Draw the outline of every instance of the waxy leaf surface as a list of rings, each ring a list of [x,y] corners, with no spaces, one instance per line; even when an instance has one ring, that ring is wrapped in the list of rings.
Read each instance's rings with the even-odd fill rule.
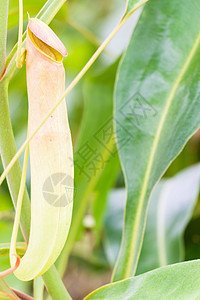
[[[124,57],[121,62],[117,78],[115,94],[115,106],[116,132],[120,157],[124,172],[127,190],[127,201],[125,213],[125,221],[121,249],[113,276],[115,281],[131,276],[135,273],[141,249],[147,213],[149,199],[153,188],[166,169],[181,150],[190,137],[200,127],[200,103],[199,99],[200,83],[199,53],[200,47],[200,20],[199,16],[200,0],[194,1],[184,1],[151,0],[146,4],[141,17],[135,29]]]
[[[181,263],[165,267],[131,278],[107,285],[95,291],[86,297],[85,300],[116,300],[121,299],[126,300],[130,300],[134,299],[143,300],[149,299],[154,300],[162,299],[179,300],[179,299],[186,300],[190,299],[191,300],[200,299],[200,280],[199,276],[200,268],[200,260],[182,263]]]

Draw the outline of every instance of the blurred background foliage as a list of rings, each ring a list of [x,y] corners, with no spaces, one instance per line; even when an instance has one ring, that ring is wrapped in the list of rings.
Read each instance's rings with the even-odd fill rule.
[[[125,198],[124,181],[118,158],[115,144],[110,142],[110,138],[114,136],[112,124],[113,106],[113,92],[116,72],[119,59],[128,42],[131,33],[138,19],[140,12],[136,12],[109,45],[96,63],[66,99],[75,152],[75,202],[73,224],[78,230],[74,238],[78,241],[71,243],[71,255],[64,279],[69,291],[74,299],[81,299],[90,292],[103,284],[109,282],[112,268],[118,251],[121,237]],[[68,0],[57,15],[50,25],[66,46],[68,51],[68,57],[63,60],[66,71],[66,87],[83,67],[103,40],[114,27],[122,15],[125,5],[125,1],[117,0],[84,0]],[[9,91],[9,103],[11,116],[16,142],[18,148],[26,138],[28,105],[27,104],[25,65],[21,70],[17,71],[10,84]],[[199,258],[200,238],[200,204],[196,193],[190,203],[191,216],[187,219],[177,235],[177,240],[181,236],[186,260]],[[164,175],[165,178],[171,178],[182,170],[199,162],[200,158],[200,132],[197,132],[192,138]],[[0,189],[0,243],[10,242],[14,212],[6,181]],[[149,237],[148,229],[157,226],[153,222],[156,209],[152,209],[147,224],[147,241],[144,245],[138,271],[140,273],[158,267],[157,254],[154,250],[155,238],[151,230]],[[7,51],[8,55],[17,40],[18,24],[18,0],[10,0],[9,7],[8,34]],[[27,11],[31,17],[35,16],[44,4],[46,0],[24,0],[24,30],[27,25]],[[32,289],[31,283],[22,283],[11,274],[6,280],[10,286],[30,294]],[[9,265],[8,257],[0,257],[1,270],[6,269]],[[176,258],[169,259],[169,263],[185,259],[177,254]],[[30,169],[27,176],[27,186],[30,192]],[[80,159],[80,151],[87,151],[87,157]],[[105,133],[110,134],[109,140],[105,140]],[[199,178],[194,188],[199,189]],[[94,151],[99,159],[93,159]],[[0,164],[0,172],[4,169]],[[160,198],[155,192],[154,197]],[[19,161],[22,163],[23,155]],[[93,149],[93,155],[89,150]],[[170,242],[170,236],[166,243]],[[87,149],[84,148],[87,142]],[[22,240],[21,235],[18,240]]]

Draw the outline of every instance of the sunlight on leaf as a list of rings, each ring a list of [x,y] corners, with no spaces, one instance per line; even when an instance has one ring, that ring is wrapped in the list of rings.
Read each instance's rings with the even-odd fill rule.
[[[115,94],[116,107],[115,112],[116,122],[116,131],[121,162],[122,162],[128,191],[123,235],[120,253],[115,268],[113,278],[119,280],[135,274],[141,249],[147,213],[148,202],[153,188],[166,169],[182,149],[188,140],[200,126],[200,120],[199,116],[200,104],[198,96],[200,77],[199,67],[200,21],[198,12],[200,8],[200,0],[194,2],[183,1],[151,0],[145,7],[133,34],[126,52],[122,60],[118,71]],[[184,33],[184,37],[180,35],[180,31]],[[189,22],[192,17],[193,22]],[[179,21],[177,27],[177,18]]]

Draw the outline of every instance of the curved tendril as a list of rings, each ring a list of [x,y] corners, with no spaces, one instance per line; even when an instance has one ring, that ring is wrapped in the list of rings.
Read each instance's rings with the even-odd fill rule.
[[[16,260],[15,265],[12,267],[4,271],[0,272],[0,278],[2,278],[9,275],[15,271],[18,267],[20,264],[20,257],[17,255],[13,254],[14,257],[15,255]]]

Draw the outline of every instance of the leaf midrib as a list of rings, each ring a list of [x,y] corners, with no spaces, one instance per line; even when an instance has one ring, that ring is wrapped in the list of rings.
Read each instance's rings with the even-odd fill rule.
[[[141,195],[139,199],[138,213],[137,213],[136,217],[136,221],[134,224],[134,229],[131,242],[130,253],[134,253],[134,248],[137,237],[137,234],[139,230],[139,225],[141,217],[143,205],[144,205],[145,197],[148,186],[149,181],[152,168],[154,161],[154,159],[157,148],[162,131],[168,112],[173,101],[175,95],[180,83],[186,72],[200,43],[200,31],[199,33],[193,47],[192,48],[186,61],[178,77],[177,78],[167,101],[167,104],[162,115],[154,141],[150,155],[149,163],[148,163],[144,179],[144,182],[141,191]],[[126,272],[127,277],[131,274],[132,270],[132,265],[134,257],[133,255],[129,256]]]

